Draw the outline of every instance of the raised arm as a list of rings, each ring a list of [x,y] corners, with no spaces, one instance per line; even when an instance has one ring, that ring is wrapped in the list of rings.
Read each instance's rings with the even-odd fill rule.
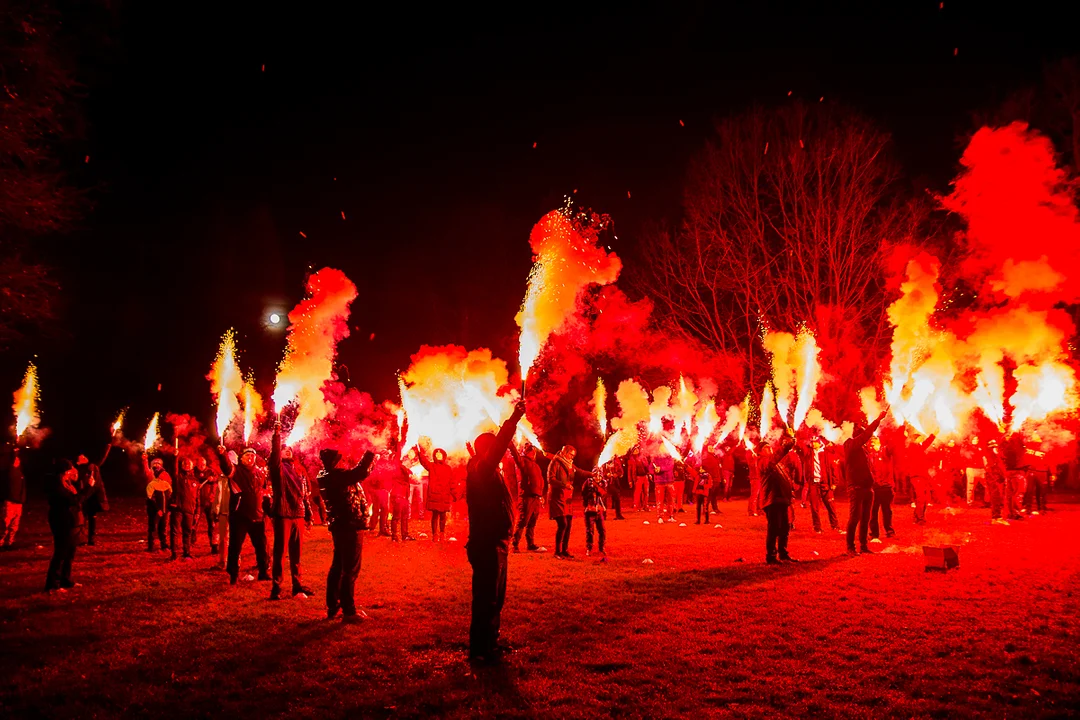
[[[271,487],[275,497],[280,497],[282,484],[281,469],[281,452],[280,423],[276,422],[274,426],[274,431],[272,437],[271,453],[268,463],[268,468]]]
[[[97,464],[99,467],[105,463],[110,453],[113,446],[112,440],[106,446],[101,458]]]
[[[364,455],[358,465],[351,469],[343,471],[346,484],[353,485],[363,482],[369,476],[373,464],[375,460],[375,456],[373,452],[369,450]]]
[[[235,466],[231,462],[224,446],[218,446],[217,451],[219,458],[222,475],[228,478],[232,478],[235,470]]]
[[[510,416],[500,429],[493,446],[487,456],[479,458],[478,469],[482,477],[490,475],[504,456],[516,430],[517,425],[525,411],[524,403],[519,402]]]
[[[855,445],[862,446],[870,439],[876,431],[884,418],[886,414],[884,410],[868,427],[861,432],[854,435],[851,440],[853,441]]]

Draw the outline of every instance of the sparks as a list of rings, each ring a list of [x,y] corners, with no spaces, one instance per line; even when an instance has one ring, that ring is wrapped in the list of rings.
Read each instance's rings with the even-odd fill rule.
[[[28,366],[22,386],[14,394],[14,402],[13,406],[16,422],[15,433],[17,438],[21,437],[26,430],[33,427],[38,427],[40,420],[38,409],[39,395],[39,389],[36,365],[31,362]]]

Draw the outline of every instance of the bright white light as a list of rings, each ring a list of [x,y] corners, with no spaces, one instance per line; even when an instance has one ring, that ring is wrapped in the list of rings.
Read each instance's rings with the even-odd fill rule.
[[[269,316],[269,322],[274,325],[276,325],[280,322],[281,318],[279,314],[275,313],[271,313]]]

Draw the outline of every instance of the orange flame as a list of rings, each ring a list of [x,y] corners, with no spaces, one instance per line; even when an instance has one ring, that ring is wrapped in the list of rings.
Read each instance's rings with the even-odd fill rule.
[[[255,388],[253,374],[249,376],[243,387],[244,408],[243,431],[243,435],[245,443],[249,441],[253,433],[256,419],[264,414],[262,399],[260,395]]]
[[[775,412],[773,392],[771,385],[767,382],[762,392],[762,398],[760,406],[760,418],[759,437],[763,440],[768,436],[772,429],[772,419]]]
[[[216,419],[217,437],[223,441],[225,432],[233,418],[239,411],[240,407],[237,397],[243,390],[244,384],[236,359],[235,331],[230,328],[223,336],[219,350],[208,377],[211,382],[211,392],[217,404]]]
[[[566,212],[557,210],[546,214],[534,227],[529,238],[534,257],[534,264],[529,276],[526,295],[516,321],[521,330],[519,344],[519,360],[523,382],[527,376],[549,336],[560,329],[566,320],[574,315],[579,294],[591,284],[610,284],[616,280],[621,269],[621,262],[615,254],[609,254],[597,245],[595,234],[576,225]]]
[[[122,427],[126,414],[126,409],[124,409],[119,412],[117,417],[111,427],[112,434],[115,436],[121,435]]]
[[[710,400],[702,406],[695,419],[695,434],[692,443],[693,451],[700,456],[708,440],[717,426],[720,418],[716,410],[715,401]]]
[[[802,426],[813,403],[816,398],[817,388],[821,378],[822,370],[818,357],[820,351],[817,345],[815,337],[811,331],[804,327],[797,336],[794,351],[798,361],[796,368],[796,378],[798,386],[798,398],[793,419],[793,428],[797,429]]]
[[[639,441],[638,425],[650,421],[650,405],[648,395],[641,385],[632,380],[624,380],[618,386],[615,395],[621,414],[611,419],[611,427],[614,431],[603,448],[597,464],[604,465],[613,458],[627,454]]]
[[[159,421],[160,413],[155,412],[148,426],[143,443],[144,450],[148,452],[156,445],[161,438],[159,431]]]
[[[607,395],[605,386],[602,378],[598,378],[596,387],[593,397],[593,404],[600,433],[602,437],[607,437],[608,427],[606,408]]]
[[[40,418],[38,410],[39,390],[36,366],[31,362],[28,366],[22,386],[14,394],[14,401],[13,406],[16,422],[15,433],[17,439],[29,428],[39,426]]]

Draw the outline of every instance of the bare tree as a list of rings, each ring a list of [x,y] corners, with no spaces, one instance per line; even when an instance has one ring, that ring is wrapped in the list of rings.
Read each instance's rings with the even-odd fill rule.
[[[692,165],[684,197],[685,218],[677,230],[652,232],[644,247],[649,275],[642,284],[672,325],[718,349],[742,352],[750,360],[751,384],[756,387],[753,368],[763,357],[757,341],[761,327],[794,331],[804,322],[814,330],[824,351],[857,360],[859,375],[866,376],[876,368],[880,348],[887,343],[882,255],[889,244],[915,241],[928,204],[925,199],[908,199],[897,165],[888,157],[890,138],[861,116],[840,108],[796,103],[778,110],[756,108],[717,123],[715,136]],[[852,386],[863,378],[849,378]]]

